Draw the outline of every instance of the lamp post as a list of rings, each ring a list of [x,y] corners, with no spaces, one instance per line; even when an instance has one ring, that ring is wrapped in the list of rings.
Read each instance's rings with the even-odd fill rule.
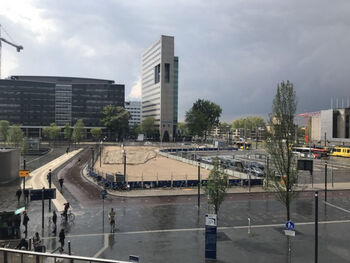
[[[200,209],[200,188],[201,182],[200,167],[200,158],[197,158],[198,164],[197,162],[198,166],[198,212]]]
[[[101,154],[102,156],[101,152],[102,154],[102,148],[103,142],[101,139],[100,144],[100,167],[101,169],[102,159]]]

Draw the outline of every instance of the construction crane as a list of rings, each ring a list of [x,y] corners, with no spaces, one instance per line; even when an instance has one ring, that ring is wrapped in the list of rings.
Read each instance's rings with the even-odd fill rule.
[[[4,38],[1,37],[1,24],[0,27],[0,80],[1,78],[1,62],[2,46],[2,42],[7,43],[7,44],[12,46],[16,48],[17,52],[20,52],[23,48],[23,46],[15,44],[9,41]],[[7,33],[6,30],[5,32]]]

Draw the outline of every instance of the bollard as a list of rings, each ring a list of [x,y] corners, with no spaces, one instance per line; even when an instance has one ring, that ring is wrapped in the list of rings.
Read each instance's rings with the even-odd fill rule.
[[[31,251],[32,247],[32,240],[33,239],[29,238],[28,250]]]
[[[68,254],[71,255],[71,243],[72,242],[68,241]]]
[[[248,235],[252,234],[251,233],[251,220],[252,219],[248,218]]]

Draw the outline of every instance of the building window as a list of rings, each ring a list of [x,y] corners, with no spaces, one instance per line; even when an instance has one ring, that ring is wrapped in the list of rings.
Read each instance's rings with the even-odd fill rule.
[[[165,63],[165,75],[164,73],[165,77],[165,82],[168,83],[170,82],[170,65],[169,63]]]
[[[159,83],[160,79],[160,64],[159,64],[155,66],[154,70],[154,74],[155,84],[158,83]]]

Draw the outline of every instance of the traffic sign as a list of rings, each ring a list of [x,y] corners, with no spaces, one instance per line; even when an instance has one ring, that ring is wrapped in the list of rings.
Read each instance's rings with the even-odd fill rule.
[[[284,230],[286,236],[295,236],[295,231],[293,230]]]
[[[105,199],[107,195],[107,192],[104,188],[101,192],[102,199]]]
[[[19,170],[19,177],[28,177],[30,172],[29,170]]]
[[[44,200],[51,199],[56,199],[56,189],[54,188],[50,188],[52,189],[34,189],[30,190],[30,200],[33,201],[38,200],[42,200],[42,193],[44,190]]]
[[[285,225],[287,230],[294,230],[295,225],[294,224],[293,222],[289,220],[290,221],[287,221]]]
[[[205,225],[208,226],[217,226],[217,215],[215,214],[207,214],[205,218]]]

